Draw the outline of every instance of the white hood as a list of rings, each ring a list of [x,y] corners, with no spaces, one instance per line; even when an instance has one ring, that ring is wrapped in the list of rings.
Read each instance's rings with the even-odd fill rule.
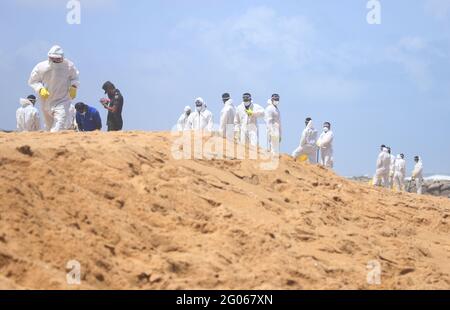
[[[20,105],[24,108],[28,106],[32,105],[32,103],[29,99],[21,98],[20,99]]]
[[[60,46],[56,45],[52,47],[48,53],[48,57],[53,58],[64,58],[64,52],[62,48]]]
[[[202,107],[201,112],[204,112],[206,109],[206,104],[204,100],[202,100],[204,99],[200,97],[196,99],[194,103],[198,102],[198,101],[202,103]]]

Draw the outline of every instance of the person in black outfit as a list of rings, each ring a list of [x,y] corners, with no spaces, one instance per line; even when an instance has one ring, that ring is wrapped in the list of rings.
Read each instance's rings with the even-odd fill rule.
[[[122,111],[123,107],[124,101],[123,97],[120,91],[115,87],[113,83],[108,81],[104,83],[102,88],[108,96],[108,99],[105,98],[100,101],[106,110],[108,110],[107,123],[108,131],[121,131],[123,127]]]

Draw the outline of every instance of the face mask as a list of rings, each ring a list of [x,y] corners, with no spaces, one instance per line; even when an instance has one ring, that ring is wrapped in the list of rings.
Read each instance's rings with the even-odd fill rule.
[[[272,101],[273,104],[276,108],[279,104],[279,101]]]
[[[191,112],[191,111],[185,113],[187,114],[185,115],[190,116]]]
[[[324,127],[323,131],[326,133],[329,132],[329,128],[328,127]]]
[[[202,106],[197,106],[196,109],[198,112],[201,112],[203,108]]]
[[[64,60],[64,58],[50,58],[50,62],[54,64],[61,64]]]

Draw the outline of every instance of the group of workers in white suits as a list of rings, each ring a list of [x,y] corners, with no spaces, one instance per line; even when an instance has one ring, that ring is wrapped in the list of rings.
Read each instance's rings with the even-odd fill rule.
[[[377,167],[373,182],[374,185],[397,190],[400,191],[408,191],[405,184],[406,174],[406,164],[405,155],[401,154],[394,156],[390,147],[382,144],[380,154],[378,155],[377,162]],[[423,164],[422,160],[419,156],[415,156],[414,160],[415,164],[413,169],[411,181],[416,187],[418,195],[423,193]]]
[[[239,143],[256,147],[259,142],[258,120],[264,120],[267,128],[267,150],[273,154],[279,154],[280,144],[282,140],[282,130],[281,113],[279,108],[280,100],[280,94],[273,94],[267,102],[267,107],[265,108],[253,102],[252,95],[248,93],[243,94],[243,100],[241,104],[235,107],[229,93],[222,94],[222,100],[224,105],[220,115],[219,134],[226,139],[234,140]],[[318,155],[320,151],[320,164],[331,169],[333,168],[333,141],[334,137],[329,121],[324,124],[323,131],[320,137],[314,128],[312,118],[306,119],[306,127],[302,134],[299,147],[293,152],[292,156],[296,159],[303,161],[308,161],[314,164],[318,163]],[[202,98],[196,98],[195,103],[196,109],[193,111],[188,105],[184,110],[177,123],[177,129],[180,131],[200,130],[213,131],[214,122],[212,113],[208,110],[206,104]]]

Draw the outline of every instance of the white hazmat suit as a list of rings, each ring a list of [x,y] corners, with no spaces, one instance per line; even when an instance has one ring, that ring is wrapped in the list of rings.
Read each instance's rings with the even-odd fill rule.
[[[422,195],[423,191],[423,163],[421,158],[419,158],[419,160],[415,165],[412,175],[413,178],[415,179],[417,191],[417,194]]]
[[[394,172],[393,185],[397,190],[401,191],[405,191],[405,186],[406,166],[406,161],[399,155],[398,155],[395,161],[394,168]]]
[[[394,186],[394,179],[395,167],[396,157],[394,155],[390,154],[390,158],[391,160],[390,164],[389,181],[389,185],[392,190]]]
[[[334,164],[333,151],[333,144],[334,136],[333,131],[329,130],[326,132],[324,131],[320,136],[317,142],[317,145],[319,148],[321,156],[321,160],[320,164],[325,167],[330,168],[328,169],[333,169]]]
[[[201,107],[197,107],[196,111],[192,112],[189,117],[186,123],[186,130],[192,130],[196,131],[203,130],[207,131],[212,132],[214,123],[213,122],[213,114],[208,110],[204,101],[202,98],[197,98],[195,102],[200,102],[202,103]]]
[[[281,114],[278,106],[274,104],[272,99],[269,99],[267,108],[265,110],[265,118],[267,129],[268,148],[269,152],[275,154],[279,154],[280,145],[282,134],[281,118]]]
[[[177,122],[177,130],[179,131],[183,131],[186,127],[187,122],[190,114],[191,114],[192,110],[190,106],[186,106],[183,113],[179,118]]]
[[[17,132],[23,132],[40,131],[40,118],[38,110],[37,110],[29,99],[20,98],[20,103],[21,107],[17,110],[16,114],[17,126]]]
[[[228,139],[229,140],[233,140],[234,138],[234,121],[236,113],[236,110],[233,104],[233,103],[232,99],[229,99],[229,100],[225,102],[223,109],[221,110],[220,123],[220,135],[224,138]]]
[[[56,63],[50,60],[43,61],[34,68],[29,79],[29,84],[38,95],[43,88],[48,90],[50,96],[46,99],[42,98],[41,104],[45,125],[47,131],[56,132],[67,129],[67,120],[69,112],[70,104],[72,100],[68,92],[72,86],[79,87],[79,72],[73,63],[67,59],[63,59],[62,63]],[[49,53],[49,57],[65,57],[62,49],[58,46],[53,46]]]
[[[295,159],[303,155],[307,155],[308,159],[311,164],[317,164],[317,140],[318,132],[314,128],[313,121],[311,120],[303,131],[299,147],[293,152],[292,156]]]
[[[237,107],[234,122],[235,127],[235,131],[239,137],[239,142],[245,145],[249,144],[252,146],[258,146],[259,133],[258,130],[258,119],[265,117],[265,112],[264,108],[259,105],[252,102],[247,108],[244,102]],[[247,114],[247,110],[251,111],[251,115]]]
[[[71,103],[69,107],[69,111],[67,119],[66,129],[69,130],[77,130],[78,126],[76,122],[76,111],[75,106]]]
[[[389,186],[389,177],[391,158],[387,148],[383,148],[383,149],[379,155],[377,161],[377,168],[376,173],[374,177],[373,184],[376,186],[382,186],[388,188]]]

